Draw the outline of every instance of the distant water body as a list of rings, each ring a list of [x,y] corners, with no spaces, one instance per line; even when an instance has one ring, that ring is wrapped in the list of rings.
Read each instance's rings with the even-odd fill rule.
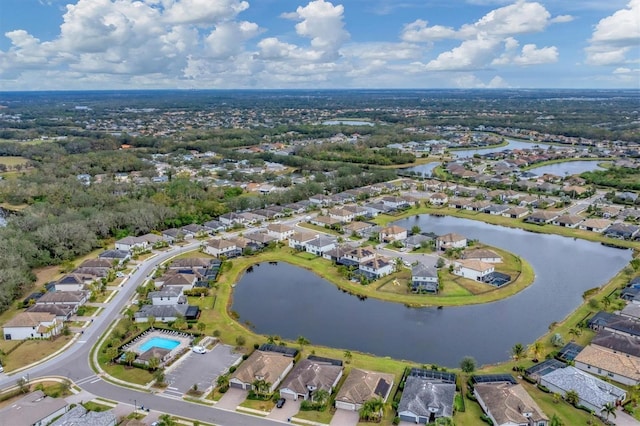
[[[321,123],[324,125],[342,125],[363,126],[374,126],[374,123],[366,121],[348,120],[328,120]]]

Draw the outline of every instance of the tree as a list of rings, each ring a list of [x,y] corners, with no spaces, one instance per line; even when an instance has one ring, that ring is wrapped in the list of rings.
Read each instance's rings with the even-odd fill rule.
[[[149,326],[149,327],[153,329],[156,322],[156,318],[155,317],[151,315],[152,316],[148,316],[147,319]]]
[[[522,343],[516,343],[511,349],[511,353],[512,357],[516,362],[523,358],[525,354],[525,349]]]
[[[578,393],[577,391],[572,389],[572,390],[567,391],[565,395],[565,401],[570,404],[576,406],[579,402],[580,398]]]
[[[263,379],[256,379],[252,384],[253,389],[256,394],[263,397],[267,395],[271,387],[271,383],[270,383]]]
[[[156,357],[153,357],[148,360],[147,364],[150,370],[154,371],[159,367],[160,363],[160,359]]]
[[[563,420],[556,414],[553,414],[552,418],[550,420],[550,426],[565,426],[565,424]]]
[[[613,415],[614,418],[616,418],[616,407],[613,403],[609,402],[602,407],[601,412],[605,414],[605,417],[608,421],[609,415]]]
[[[324,407],[329,401],[330,397],[330,395],[328,391],[324,389],[319,389],[314,393],[312,395],[312,400],[319,405]]]
[[[165,378],[164,369],[160,368],[154,372],[153,376],[155,380],[157,385],[163,385],[165,380]]]
[[[601,301],[603,306],[605,309],[605,310],[609,308],[612,302],[611,298],[608,294],[607,296],[603,297]]]
[[[534,360],[534,361],[538,361],[540,358],[544,350],[544,346],[542,342],[540,341],[535,341],[529,348],[533,356]]]
[[[177,426],[177,422],[169,415],[167,414],[163,414],[159,416],[159,425],[157,426]]]
[[[352,355],[351,351],[347,350],[345,350],[343,356],[344,354],[345,362],[345,363],[349,364],[350,363],[352,359]]]
[[[304,346],[310,344],[310,341],[303,336],[299,336],[296,341],[300,346],[301,351],[302,351]]]
[[[575,338],[571,340],[573,340],[577,337],[579,337],[582,333],[582,331],[577,327],[573,327],[568,330],[569,335],[570,335],[574,337]]]
[[[360,414],[360,418],[366,421],[377,421],[383,417],[384,403],[381,398],[373,398],[366,401],[363,405],[359,413]]]
[[[206,328],[206,324],[202,322],[198,322],[196,326],[199,332],[203,333],[204,332]]]
[[[126,352],[125,353],[125,362],[131,367],[137,356],[136,352],[128,351]]]
[[[217,378],[216,383],[219,389],[225,389],[225,392],[229,387],[229,375],[227,374],[223,374]]]
[[[188,325],[185,319],[181,317],[180,317],[176,319],[173,324],[173,328],[177,329],[178,330],[185,330],[188,326]]]
[[[113,362],[114,360],[118,355],[119,351],[117,347],[112,347],[109,347],[106,352],[108,359],[109,357],[110,362]]]
[[[463,372],[468,374],[474,372],[476,368],[476,361],[473,357],[469,356],[465,356],[461,361],[460,363],[460,367]]]
[[[411,229],[411,234],[412,234],[416,235],[421,233],[422,230],[421,230],[420,226],[416,225],[413,225]]]
[[[28,393],[30,389],[30,386],[28,380],[23,376],[16,381],[16,384],[19,388],[22,393]]]

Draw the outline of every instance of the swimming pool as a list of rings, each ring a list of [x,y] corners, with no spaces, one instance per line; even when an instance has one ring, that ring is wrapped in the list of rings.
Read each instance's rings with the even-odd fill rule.
[[[145,352],[153,347],[156,347],[164,349],[171,350],[175,349],[179,344],[180,346],[180,341],[165,338],[161,337],[153,337],[148,340],[140,345],[139,349],[141,352]]]

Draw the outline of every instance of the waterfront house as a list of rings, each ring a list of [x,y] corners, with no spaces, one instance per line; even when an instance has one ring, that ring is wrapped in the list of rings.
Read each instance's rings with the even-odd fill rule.
[[[467,260],[464,259],[455,261],[454,266],[453,274],[469,279],[477,281],[485,281],[487,277],[495,271],[495,267],[494,264],[488,263],[475,259],[471,259]]]
[[[295,231],[293,227],[283,224],[270,223],[267,227],[267,233],[273,237],[278,241],[282,241],[286,240],[293,235]]]
[[[547,426],[549,421],[547,416],[533,399],[526,391],[522,385],[505,382],[498,383],[477,383],[474,387],[474,395],[482,409],[491,420],[493,425],[498,426],[512,426],[516,425],[531,426]]]
[[[259,350],[255,350],[236,370],[231,376],[229,382],[230,387],[248,390],[253,389],[253,383],[257,380],[263,380],[269,384],[269,393],[273,393],[284,378],[294,366],[294,360],[291,356],[281,353]]]
[[[605,231],[612,223],[612,221],[607,219],[589,218],[578,224],[578,229],[584,230],[601,233]]]
[[[402,241],[407,238],[407,230],[404,228],[396,225],[392,225],[384,228],[380,230],[379,237],[380,241],[385,242]]]
[[[314,357],[299,361],[283,381],[279,391],[281,397],[294,400],[310,400],[318,390],[323,390],[331,394],[336,387],[343,374],[343,370],[342,361],[325,359]]]
[[[203,248],[203,252],[212,256],[218,257],[222,256],[226,256],[228,258],[237,256],[241,254],[241,250],[236,246],[236,244],[228,240],[218,238],[210,240],[205,244]]]
[[[401,399],[397,409],[399,420],[419,424],[426,424],[433,423],[438,418],[453,416],[453,407],[456,390],[455,375],[451,373],[433,372],[429,370],[412,369],[410,374],[406,377]]]
[[[394,385],[394,374],[383,373],[352,368],[352,369],[336,396],[335,403],[336,408],[352,411],[356,411],[360,410],[365,402],[374,398],[381,398],[385,403]]]
[[[412,267],[411,287],[413,292],[420,292],[424,291],[432,293],[437,293],[439,286],[439,282],[437,270],[433,266],[428,266],[420,262]]]
[[[440,251],[445,251],[448,249],[464,248],[467,244],[467,240],[464,236],[454,233],[450,233],[443,235],[436,238],[436,249]]]

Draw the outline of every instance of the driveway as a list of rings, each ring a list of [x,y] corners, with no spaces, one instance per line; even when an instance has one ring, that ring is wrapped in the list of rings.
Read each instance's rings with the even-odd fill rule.
[[[242,403],[246,399],[248,395],[248,391],[236,388],[229,388],[222,398],[216,403],[215,407],[217,408],[235,411],[238,405]]]
[[[164,393],[169,396],[175,396],[180,397],[189,390],[197,383],[199,391],[203,391],[212,386],[220,375],[228,371],[229,367],[240,360],[242,355],[233,352],[233,347],[226,345],[218,344],[211,350],[204,354],[199,354],[190,352],[181,359],[177,365],[166,374],[166,379],[168,386]]]
[[[636,426],[640,425],[640,422],[628,414],[624,412],[620,407],[616,412],[616,418],[611,417],[608,419],[613,421],[617,426]]]
[[[330,426],[354,426],[358,424],[359,418],[359,413],[356,411],[352,411],[340,409],[336,409],[336,411],[330,423]]]
[[[287,400],[283,407],[281,408],[274,407],[270,413],[266,417],[270,419],[283,421],[285,422],[289,419],[295,416],[299,411],[302,400],[301,399],[296,401],[292,400]]]
[[[378,248],[377,251],[382,255],[389,257],[393,259],[398,258],[402,258],[402,260],[411,264],[418,261],[424,264],[429,267],[435,267],[436,264],[439,257],[436,253],[422,253],[402,252],[388,249],[384,248]]]

